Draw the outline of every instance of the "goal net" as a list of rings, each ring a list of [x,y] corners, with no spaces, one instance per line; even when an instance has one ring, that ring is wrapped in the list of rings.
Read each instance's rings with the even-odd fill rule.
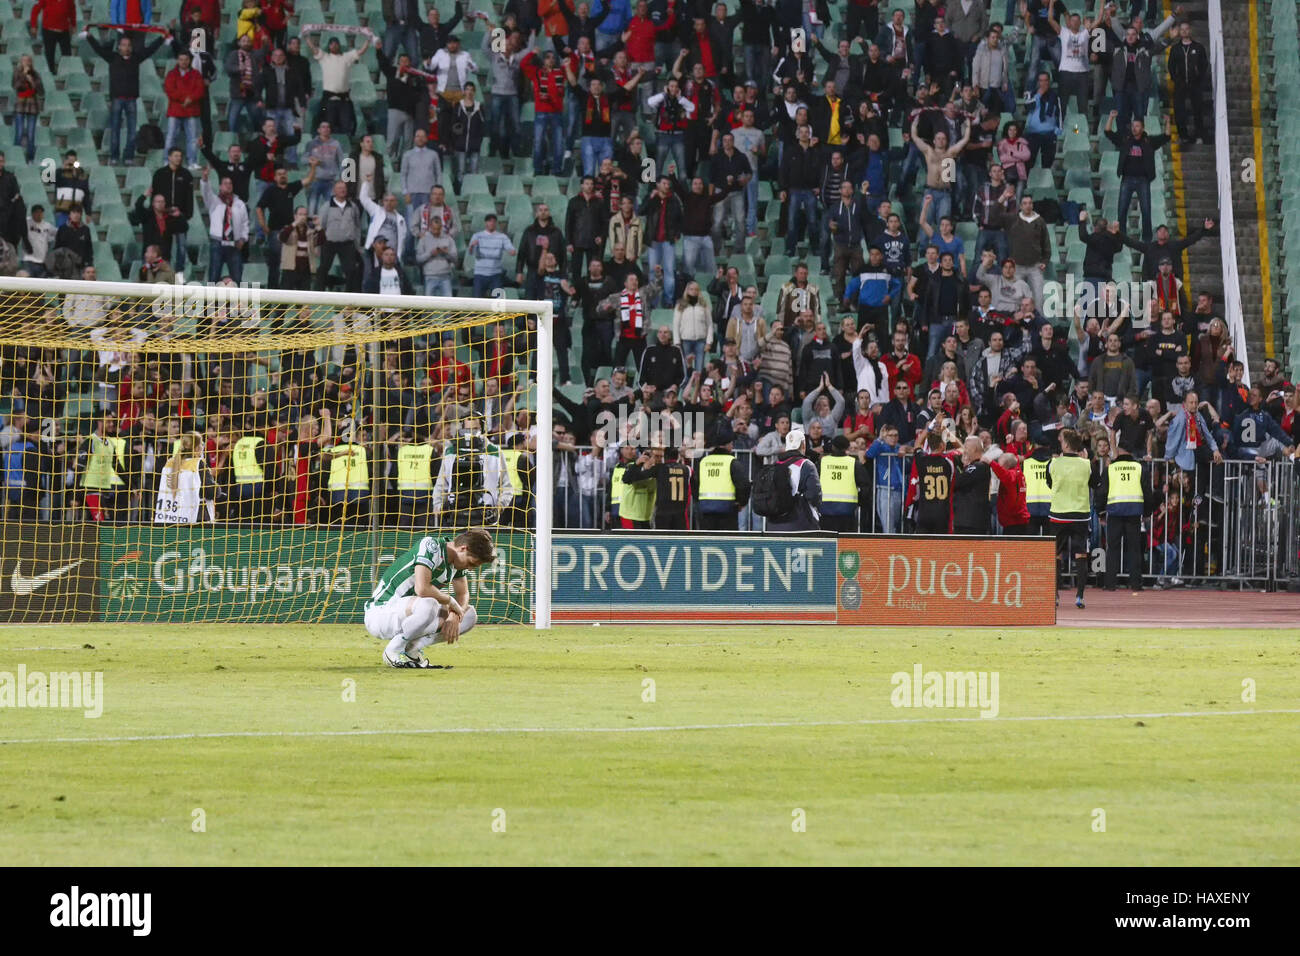
[[[482,622],[549,625],[549,583],[551,346],[549,302],[299,292],[202,283],[156,284],[0,279],[0,348],[3,359],[0,441],[5,483],[0,612],[8,621],[207,622],[360,622],[365,601],[388,563],[426,534],[450,535],[470,527],[487,527],[497,540],[498,561],[470,573],[471,596]]]

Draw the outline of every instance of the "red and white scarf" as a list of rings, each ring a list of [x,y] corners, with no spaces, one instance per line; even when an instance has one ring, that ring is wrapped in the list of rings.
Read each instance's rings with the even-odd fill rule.
[[[619,306],[622,332],[623,338],[639,338],[644,336],[644,308],[640,295],[624,291],[620,296]]]

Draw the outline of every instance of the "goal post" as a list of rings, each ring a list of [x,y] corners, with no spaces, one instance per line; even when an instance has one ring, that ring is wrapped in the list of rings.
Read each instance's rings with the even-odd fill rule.
[[[14,575],[14,620],[56,620],[65,604],[76,619],[193,622],[310,622],[356,620],[382,568],[422,533],[450,534],[471,526],[487,526],[499,543],[497,563],[471,573],[471,592],[482,621],[550,626],[552,467],[553,307],[550,301],[339,293],[185,281],[158,284],[21,278],[0,278],[0,354],[3,358],[0,441],[5,487],[0,574]]]

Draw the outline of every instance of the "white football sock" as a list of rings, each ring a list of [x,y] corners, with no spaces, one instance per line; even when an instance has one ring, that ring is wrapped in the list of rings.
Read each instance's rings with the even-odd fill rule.
[[[445,640],[441,632],[439,625],[442,619],[441,613],[438,620],[429,632],[413,639],[406,644],[404,652],[413,657],[426,647],[436,643],[443,643]],[[462,637],[477,624],[477,613],[475,607],[469,606],[462,619],[458,634]]]
[[[431,598],[412,598],[406,616],[402,619],[401,632],[404,647],[408,648],[406,652],[414,657],[415,651],[408,649],[411,643],[436,625],[441,616],[443,608],[437,601]]]

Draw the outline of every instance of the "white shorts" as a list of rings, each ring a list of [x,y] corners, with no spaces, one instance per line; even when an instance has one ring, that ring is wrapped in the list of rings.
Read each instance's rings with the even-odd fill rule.
[[[440,643],[442,639],[439,633],[447,610],[431,598],[417,598],[411,595],[394,598],[384,604],[366,608],[364,615],[364,626],[372,637],[389,641],[401,635],[412,638],[433,634],[439,635],[435,643]],[[435,608],[432,617],[418,634],[407,633],[403,626],[407,624],[408,610],[413,602],[427,602]],[[472,605],[467,608],[459,632],[464,635],[477,624],[477,614]],[[426,609],[416,608],[422,613]]]
[[[367,607],[364,616],[364,625],[368,633],[373,637],[388,641],[401,634],[402,623],[406,615],[408,603],[412,598],[408,595],[394,598],[384,604]]]

